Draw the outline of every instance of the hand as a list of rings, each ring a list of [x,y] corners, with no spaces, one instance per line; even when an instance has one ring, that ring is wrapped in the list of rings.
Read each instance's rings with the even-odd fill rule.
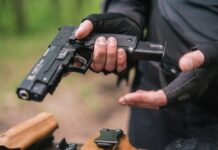
[[[203,53],[199,50],[194,50],[196,51],[189,52],[182,56],[179,61],[179,66],[182,71],[189,71],[195,68],[197,68],[201,66],[204,62],[204,58],[205,60]]]
[[[163,92],[163,90],[153,91],[146,91],[140,90],[135,92],[127,94],[119,99],[118,102],[123,105],[133,106],[138,107],[154,109],[158,109],[161,105],[162,106],[166,105],[168,100],[167,99],[166,93]],[[180,58],[179,62],[179,66],[182,71],[189,71],[202,65],[205,59],[203,53],[199,50],[195,50],[197,51],[194,51],[187,53]],[[193,79],[193,76],[189,77],[188,75],[189,78],[188,79],[184,78],[185,81],[192,81],[189,79]],[[175,80],[169,85],[174,86],[178,84],[173,83],[178,81],[176,80]],[[198,84],[193,82],[192,85]],[[181,86],[181,85],[179,86],[184,88],[185,85]],[[188,82],[184,82],[184,84],[186,83]],[[173,89],[172,87],[169,89]],[[168,84],[167,88],[169,86]]]
[[[148,91],[138,90],[138,91],[131,93],[129,93],[124,96],[120,98],[119,98],[118,102],[122,105],[126,105],[131,106],[145,108],[155,109],[159,109],[160,106],[163,106],[167,104],[167,98],[165,94],[162,90],[154,91]]]
[[[115,38],[114,37],[110,37],[107,39],[104,37],[100,37],[98,38],[97,38],[94,46],[93,59],[91,66],[94,71],[98,72],[106,70],[107,71],[111,72],[115,70],[118,72],[122,72],[125,68],[126,70],[127,62],[127,57],[125,52],[124,49],[120,48],[117,48],[117,42]],[[87,20],[85,20],[85,21],[81,23],[75,34],[75,36],[77,39],[81,39],[86,37],[87,36],[91,33],[93,29],[93,25],[91,21]]]

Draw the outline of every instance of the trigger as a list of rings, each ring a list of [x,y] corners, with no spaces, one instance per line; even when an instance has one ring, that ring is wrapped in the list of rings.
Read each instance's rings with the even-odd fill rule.
[[[89,62],[83,57],[78,54],[76,54],[75,58],[74,56],[70,63],[67,69],[67,72],[74,72],[85,73],[89,67],[90,62]]]
[[[74,67],[81,68],[85,66],[86,63],[87,65],[87,60],[84,58],[78,55],[76,56],[75,56],[71,63],[72,66]]]

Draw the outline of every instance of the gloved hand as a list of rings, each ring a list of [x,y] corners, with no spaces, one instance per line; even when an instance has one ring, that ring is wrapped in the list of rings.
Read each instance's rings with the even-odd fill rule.
[[[133,20],[123,14],[119,13],[105,13],[101,14],[92,14],[83,19],[82,23],[80,27],[77,32],[76,36],[79,36],[76,38],[83,38],[92,32],[99,33],[109,33],[124,34],[138,36],[136,37],[140,38],[142,34],[142,29],[140,29],[140,26]],[[91,21],[92,26],[92,30],[90,30],[84,34],[82,36],[80,29],[82,30],[86,28],[90,28],[88,26],[84,26],[82,25],[84,21],[85,21],[87,20]]]
[[[79,39],[85,38],[87,36],[92,32],[99,33],[111,33],[124,34],[133,35],[139,37],[141,36],[142,32],[142,31],[138,25],[132,20],[128,17],[122,14],[118,13],[105,13],[103,14],[94,14],[87,17],[83,20],[75,34],[76,38]],[[99,72],[103,71],[110,72],[123,72],[127,67],[127,57],[125,52],[122,48],[118,48],[116,39],[114,37],[110,37],[107,39],[104,37],[101,37],[97,38],[94,46],[93,59],[91,66],[92,70]]]
[[[218,76],[218,56],[217,54],[218,42],[208,42],[206,43],[198,44],[194,47],[192,51],[183,55],[179,61],[179,66],[182,72],[177,78],[170,83],[165,88],[155,91],[145,91],[139,90],[139,91],[127,94],[119,99],[120,104],[125,105],[150,108],[154,109],[171,105],[179,105],[186,102],[191,101],[195,101],[202,97],[209,89],[210,84],[216,80]]]
[[[181,73],[177,78],[170,83],[164,88],[156,91],[148,91],[140,90],[135,92],[129,93],[125,95],[119,99],[119,103],[123,105],[124,105],[147,108],[156,109],[160,108],[160,107],[180,105],[189,101],[196,101],[203,96],[208,89],[209,85],[218,78],[218,67],[212,67],[208,68],[199,68],[186,72]]]

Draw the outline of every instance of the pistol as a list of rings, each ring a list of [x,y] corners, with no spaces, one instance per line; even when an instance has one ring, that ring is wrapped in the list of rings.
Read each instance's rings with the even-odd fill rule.
[[[65,26],[60,28],[58,33],[51,43],[49,45],[47,50],[34,66],[17,89],[16,92],[19,98],[26,100],[42,101],[48,93],[52,94],[56,88],[62,77],[65,73],[72,72],[76,72],[80,73],[85,74],[90,67],[92,60],[93,51],[94,45],[96,38],[100,36],[109,37],[115,37],[118,43],[118,47],[122,48],[126,51],[127,55],[127,59],[136,60],[142,60],[161,61],[163,57],[166,48],[166,44],[162,44],[149,42],[139,41],[136,36],[125,35],[121,34],[94,33],[83,39],[79,40],[75,38],[75,32],[78,27],[72,26]]]

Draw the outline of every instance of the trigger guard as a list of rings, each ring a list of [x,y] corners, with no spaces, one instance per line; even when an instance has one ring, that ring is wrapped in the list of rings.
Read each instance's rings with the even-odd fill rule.
[[[69,65],[66,70],[66,72],[76,72],[85,74],[85,73],[88,69],[91,63],[91,58],[89,61],[87,60],[83,57],[77,54],[72,61],[73,61],[73,63],[76,63],[77,59],[78,61],[78,62],[82,64],[81,67],[74,66],[71,62]]]

